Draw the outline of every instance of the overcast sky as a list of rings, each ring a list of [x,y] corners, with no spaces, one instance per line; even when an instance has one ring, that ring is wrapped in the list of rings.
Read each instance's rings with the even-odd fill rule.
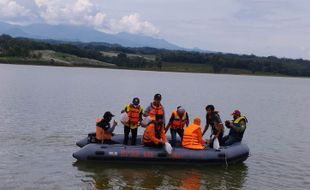
[[[121,32],[140,33],[151,36],[165,39],[170,42],[183,47],[190,48],[197,47],[201,49],[242,54],[252,54],[265,56],[274,55],[279,57],[300,58],[310,59],[310,0],[0,0],[0,21],[5,22],[19,24],[45,23],[52,24],[62,24],[85,25],[101,31],[113,33]]]

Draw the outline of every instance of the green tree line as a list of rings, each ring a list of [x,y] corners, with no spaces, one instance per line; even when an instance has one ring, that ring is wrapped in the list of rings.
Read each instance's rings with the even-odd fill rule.
[[[31,51],[36,50],[50,50],[75,55],[79,57],[93,59],[109,63],[113,63],[122,68],[134,68],[132,69],[146,68],[154,70],[161,70],[165,63],[184,63],[208,65],[212,67],[214,73],[220,73],[225,69],[238,69],[247,70],[254,74],[258,72],[264,72],[292,76],[310,76],[310,60],[299,59],[279,58],[273,56],[263,57],[252,55],[244,55],[217,53],[206,53],[191,51],[170,50],[145,47],[141,48],[133,48],[123,47],[119,45],[103,43],[93,43],[67,42],[48,40],[38,40],[23,38],[14,38],[8,35],[0,35],[0,56],[23,57],[32,57]],[[142,56],[127,56],[127,54],[148,55],[153,55],[155,59],[147,59]],[[105,56],[101,51],[112,52],[116,52],[118,56]]]

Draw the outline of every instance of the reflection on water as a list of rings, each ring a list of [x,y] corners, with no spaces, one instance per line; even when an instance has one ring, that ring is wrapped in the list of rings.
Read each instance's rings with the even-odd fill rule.
[[[248,169],[246,165],[242,163],[237,165],[233,165],[226,167],[221,167],[217,166],[213,167],[207,166],[187,166],[155,165],[143,164],[145,165],[111,163],[93,162],[91,163],[78,161],[73,164],[80,171],[82,171],[83,176],[81,177],[84,184],[87,188],[104,189],[110,188],[131,189],[199,189],[212,189],[216,187],[219,189],[240,189],[243,185],[247,177]]]

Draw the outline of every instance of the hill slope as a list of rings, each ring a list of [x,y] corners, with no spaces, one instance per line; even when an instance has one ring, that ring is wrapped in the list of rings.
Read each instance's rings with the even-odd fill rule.
[[[48,39],[68,41],[93,42],[104,42],[112,44],[117,44],[128,47],[147,47],[160,48],[174,50],[179,50],[184,48],[182,48],[170,43],[163,39],[159,39],[147,36],[136,34],[123,33],[113,34],[104,33],[93,29],[88,27],[79,26],[59,25],[35,24],[30,25],[26,26],[13,25],[1,22],[0,23],[0,34],[7,34],[16,37],[23,37],[39,39]]]

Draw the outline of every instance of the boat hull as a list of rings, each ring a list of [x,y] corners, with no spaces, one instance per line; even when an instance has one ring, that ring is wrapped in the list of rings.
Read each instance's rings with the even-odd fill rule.
[[[93,143],[89,143],[89,139],[83,139],[76,144],[81,147],[83,147],[72,155],[78,160],[89,161],[93,160],[109,162],[125,162],[148,163],[153,162],[162,163],[185,164],[202,164],[206,165],[225,164],[233,163],[242,162],[248,158],[249,154],[249,149],[247,145],[242,143],[236,143],[230,146],[223,147],[219,150],[208,148],[201,150],[192,150],[180,147],[173,148],[172,154],[167,154],[164,149],[160,148],[146,147],[141,144],[141,136],[138,136],[137,145],[131,146],[120,144],[113,144],[113,145]],[[121,141],[124,135],[115,135],[112,140]]]

